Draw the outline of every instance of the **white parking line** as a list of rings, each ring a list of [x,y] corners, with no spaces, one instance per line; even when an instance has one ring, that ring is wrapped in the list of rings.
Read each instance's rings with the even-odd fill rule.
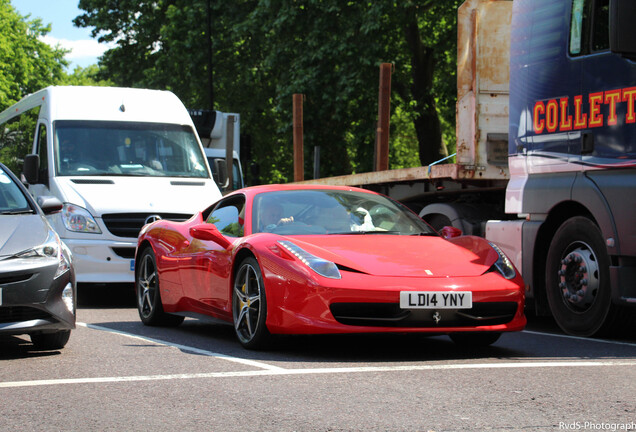
[[[280,367],[252,360],[240,358],[187,346],[137,335],[97,325],[78,322],[76,325],[92,329],[118,334],[127,337],[145,341],[160,345],[173,347],[185,351],[201,355],[208,356],[256,367],[267,370],[283,370]]]
[[[609,340],[605,339],[598,339],[582,337],[560,334],[533,331],[527,330],[523,330],[522,333],[525,333],[538,335],[555,337],[560,338],[564,338],[584,341],[589,342],[594,342],[610,344],[621,345],[627,346],[636,347],[636,343],[625,342]]]
[[[0,383],[0,388],[10,388],[70,384],[108,383],[148,381],[217,378],[267,376],[297,375],[355,373],[401,372],[420,371],[449,370],[533,368],[590,367],[625,366],[636,367],[636,361],[558,361],[552,362],[539,361],[535,362],[523,362],[476,364],[424,365],[373,367],[329,368],[285,369],[280,368],[267,370],[203,373],[116,377],[79,378],[69,379],[23,381]]]

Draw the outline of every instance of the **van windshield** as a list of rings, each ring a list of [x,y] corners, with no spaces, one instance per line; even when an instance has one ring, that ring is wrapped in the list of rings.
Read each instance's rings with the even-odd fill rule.
[[[202,151],[191,127],[169,124],[121,122],[59,120],[54,123],[54,152],[56,173],[60,176],[96,176],[103,175],[210,178]]]

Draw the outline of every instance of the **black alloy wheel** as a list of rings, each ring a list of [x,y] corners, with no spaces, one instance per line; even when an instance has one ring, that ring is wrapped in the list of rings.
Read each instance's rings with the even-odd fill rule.
[[[135,285],[137,304],[139,315],[141,320],[145,325],[152,326],[178,326],[184,319],[184,317],[165,313],[162,306],[158,276],[157,271],[156,258],[151,247],[147,247],[141,254],[136,271]]]
[[[266,347],[271,340],[271,336],[266,326],[267,308],[266,295],[262,275],[258,262],[252,257],[248,257],[241,262],[235,275],[233,287],[232,302],[233,318],[235,331],[240,343],[247,349],[261,349]]]

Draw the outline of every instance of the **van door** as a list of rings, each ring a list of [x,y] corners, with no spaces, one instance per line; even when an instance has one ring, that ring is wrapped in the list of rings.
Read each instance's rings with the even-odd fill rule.
[[[49,137],[53,138],[49,130],[47,122],[40,119],[36,129],[36,135],[34,139],[34,145],[33,152],[39,156],[38,180],[35,184],[30,184],[29,189],[32,195],[36,198],[40,196],[48,196],[52,195],[50,188],[51,180],[51,176],[54,171],[50,160],[49,153],[50,146],[48,144]]]

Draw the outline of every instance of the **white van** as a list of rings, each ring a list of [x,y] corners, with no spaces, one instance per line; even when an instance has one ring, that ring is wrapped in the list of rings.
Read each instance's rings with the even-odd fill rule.
[[[67,86],[46,88],[26,97],[0,114],[0,124],[39,107],[39,112],[33,145],[33,153],[25,157],[24,172],[31,194],[35,196],[54,196],[64,203],[63,211],[50,217],[50,222],[71,250],[79,283],[134,283],[133,263],[137,236],[143,225],[157,219],[184,220],[222,196],[214,181],[190,116],[181,101],[171,92],[145,89]]]

